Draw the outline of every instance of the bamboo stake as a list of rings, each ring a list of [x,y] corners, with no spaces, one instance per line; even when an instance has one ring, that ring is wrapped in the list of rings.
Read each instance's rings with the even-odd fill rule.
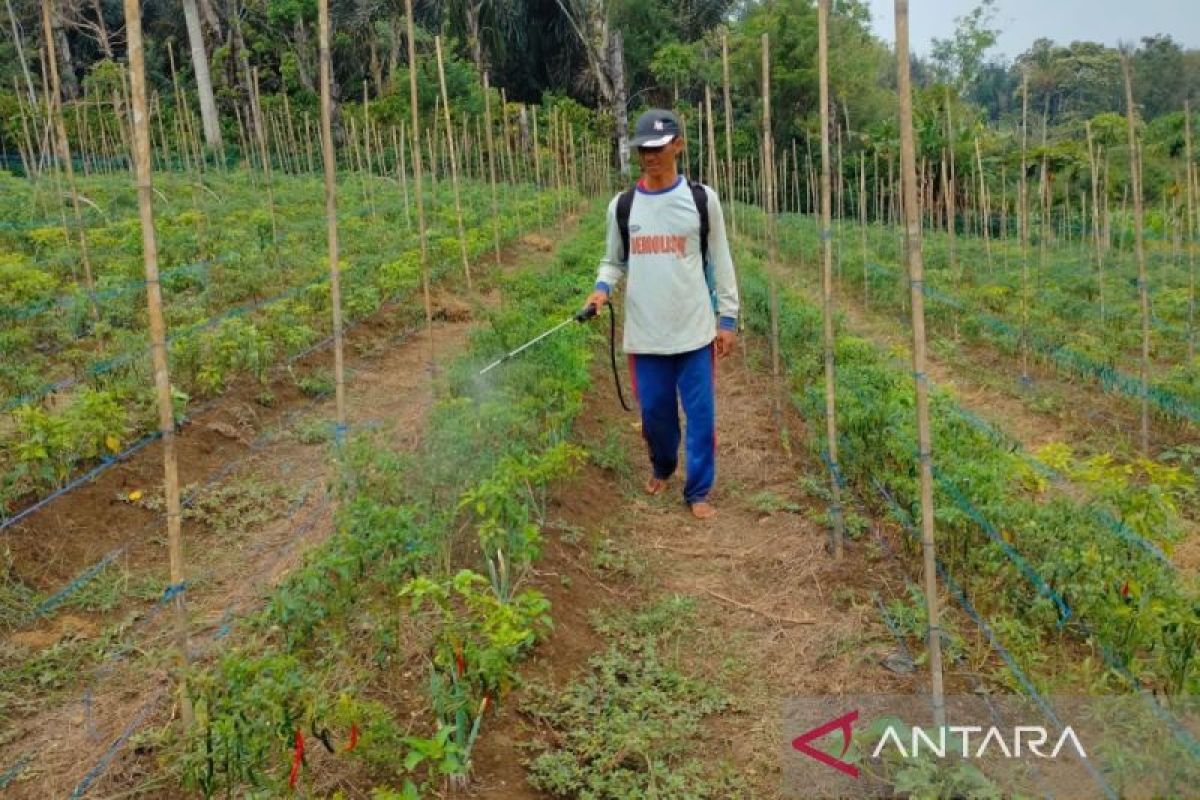
[[[293,115],[290,106],[288,92],[285,90],[281,92],[283,103],[283,112],[285,119],[285,126],[290,154],[293,165],[293,171],[296,175],[301,171],[300,166],[300,160],[298,143],[293,119]]]
[[[1189,364],[1195,360],[1196,342],[1195,313],[1196,307],[1195,296],[1196,238],[1196,202],[1194,176],[1194,157],[1191,122],[1190,102],[1186,99],[1184,104],[1185,120],[1185,171],[1187,210],[1187,223],[1186,230],[1189,265],[1188,324],[1188,360]]]
[[[176,656],[180,673],[181,720],[186,727],[193,723],[193,710],[186,680],[188,657],[188,622],[185,595],[185,574],[181,524],[182,518],[175,438],[174,415],[168,366],[168,357],[152,203],[152,188],[149,127],[142,31],[138,0],[124,0],[128,56],[131,67],[135,168],[145,270],[152,357],[163,450],[170,578],[174,592],[172,603],[174,611]]]
[[[313,174],[315,170],[312,142],[313,137],[311,131],[311,118],[307,110],[304,116],[305,138],[305,150],[308,173]]]
[[[341,296],[337,210],[336,166],[332,130],[332,68],[330,50],[330,21],[328,0],[318,0],[318,16],[321,144],[324,185],[325,207],[334,347],[336,422],[335,440],[340,445],[344,439],[347,422],[344,364],[343,323]]]
[[[402,120],[400,133],[398,137],[396,127],[391,127],[391,137],[394,150],[396,154],[396,181],[401,186],[406,228],[411,230],[412,224],[410,209],[410,201],[407,184],[407,169],[405,151],[406,137],[403,130],[403,122]]]
[[[440,36],[434,37],[442,105],[444,114],[454,200],[461,259],[468,291],[472,291],[472,281],[467,251],[464,223],[460,195],[457,159],[454,145],[453,128],[443,64],[443,56]],[[534,147],[536,159],[536,141]]]
[[[780,366],[778,293],[774,273],[778,263],[777,242],[775,236],[775,221],[769,199],[770,195],[769,186],[763,186],[763,194],[766,199],[762,204],[765,212],[766,231],[769,259],[768,279],[770,327],[770,347],[772,370],[772,375],[778,391],[781,372]],[[764,32],[761,36],[762,61],[763,132],[762,147],[765,160],[771,158],[773,147],[771,121],[769,36]],[[771,170],[763,170],[763,180],[768,183],[771,179]],[[778,398],[775,399],[777,417],[781,413],[778,407]]]
[[[734,193],[734,168],[732,150],[732,115],[730,66],[728,48],[728,35],[726,30],[722,30],[721,40],[722,46],[723,91],[725,135],[725,143],[727,182],[732,193]],[[736,210],[736,197],[729,203],[729,212],[732,232],[735,239],[738,234]]]
[[[542,191],[543,185],[541,162],[538,119],[537,114],[537,106],[531,106],[530,112],[532,127],[532,146],[534,161],[534,179],[538,208],[538,217],[539,225],[545,225],[544,197]]]
[[[83,222],[68,139],[62,112],[61,91],[51,20],[50,0],[42,0],[42,21],[50,75],[51,89],[50,106],[52,111],[56,145],[70,192],[75,223],[78,230],[78,238],[91,314],[94,323],[99,321],[99,313],[92,274],[87,233]],[[69,239],[70,231],[66,228],[65,233]]]
[[[275,211],[271,160],[267,150],[265,128],[262,113],[259,88],[258,70],[255,66],[252,70],[252,80],[251,87],[254,122],[253,126],[256,132],[264,176],[267,198],[268,210],[272,228],[272,245],[278,244],[278,226]]]
[[[866,152],[860,152],[859,167],[859,198],[858,196],[860,238],[862,265],[863,287],[863,303],[865,309],[869,309],[869,285],[868,264],[869,258],[867,236],[867,204],[865,167],[866,163]]]
[[[485,101],[485,124],[487,148],[488,171],[491,188],[492,212],[492,223],[495,257],[496,265],[501,264],[499,226],[499,208],[497,190],[495,147],[492,129],[492,116],[491,111],[489,73],[485,71],[483,77],[483,82]]]
[[[909,54],[908,0],[895,0],[896,43],[900,109],[901,158],[904,184],[907,250],[912,312],[913,364],[917,417],[922,520],[923,580],[928,616],[928,645],[934,725],[942,729],[946,723],[942,669],[941,633],[936,572],[931,433],[929,418],[928,383],[925,376],[926,353],[923,283],[922,231],[916,196],[916,167]]]
[[[413,0],[405,0],[410,87],[410,104],[412,124],[413,147],[412,151],[419,237],[421,256],[423,297],[429,348],[430,370],[436,370],[436,356],[432,326],[432,305],[430,289],[427,236],[423,193],[422,167],[417,78],[417,68],[413,14]]]
[[[559,153],[559,135],[558,114],[552,109],[549,124],[551,166],[555,185],[555,198],[556,214],[562,215],[563,190],[562,175]]]
[[[1141,167],[1141,157],[1135,119],[1130,61],[1128,54],[1122,54],[1122,69],[1124,77],[1134,213],[1135,256],[1138,270],[1138,287],[1141,317],[1142,339],[1140,379],[1141,383],[1141,420],[1140,445],[1143,456],[1150,457],[1149,424],[1149,386],[1150,330],[1149,292],[1144,237],[1144,220]]]
[[[1095,252],[1095,261],[1097,273],[1097,283],[1099,299],[1101,325],[1103,326],[1106,316],[1103,249],[1099,219],[1100,210],[1099,191],[1099,177],[1093,136],[1090,120],[1086,120],[1085,125],[1090,171],[1092,199],[1092,235]]]
[[[370,180],[373,176],[374,172],[371,144],[370,130],[371,126],[368,93],[368,82],[363,80],[363,143],[366,171],[363,177],[364,188],[367,194],[370,212],[373,221],[378,220]]]
[[[981,145],[978,137],[975,137],[974,142],[979,188],[979,195],[977,204],[981,209],[982,214],[980,227],[984,241],[989,273],[992,271],[992,251],[990,225],[990,204],[983,166]]]
[[[945,106],[947,126],[948,171],[944,173],[947,179],[945,195],[947,222],[949,265],[957,288],[961,283],[958,273],[958,265],[956,247],[956,224],[957,220],[956,197],[957,184],[956,159],[954,148],[955,129],[949,94],[947,93]],[[957,320],[955,326],[955,333],[957,337]]]
[[[844,557],[844,522],[841,501],[841,479],[836,412],[836,390],[834,309],[833,290],[832,203],[830,130],[831,118],[829,82],[829,47],[828,24],[830,0],[818,0],[818,56],[821,135],[821,221],[820,237],[822,253],[823,335],[825,390],[826,445],[829,462],[831,499],[830,504],[832,551],[835,559],[840,560]]]
[[[722,182],[718,171],[715,134],[715,125],[713,117],[711,89],[708,83],[705,83],[705,111],[708,163],[707,167],[708,175],[718,196],[721,196],[722,188]]]
[[[1029,293],[1028,267],[1029,243],[1029,218],[1027,181],[1028,115],[1028,72],[1022,72],[1022,124],[1021,169],[1019,188],[1019,217],[1022,272],[1021,311],[1021,354],[1022,364],[1021,381],[1024,386],[1030,383],[1029,371],[1029,342],[1028,319]]]
[[[14,95],[17,99],[24,147],[21,151],[26,175],[30,177],[36,184],[40,175],[34,152],[33,141],[30,130],[29,119],[26,114],[26,107],[20,89],[14,77]]]

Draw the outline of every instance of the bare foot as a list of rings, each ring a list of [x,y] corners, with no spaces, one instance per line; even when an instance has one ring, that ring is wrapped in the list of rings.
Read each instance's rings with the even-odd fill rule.
[[[716,509],[709,503],[705,501],[702,501],[691,504],[690,508],[692,513],[695,518],[703,520],[713,518],[717,513]]]
[[[656,495],[665,491],[668,487],[667,480],[658,478],[652,476],[648,481],[645,487],[646,493],[650,495]]]

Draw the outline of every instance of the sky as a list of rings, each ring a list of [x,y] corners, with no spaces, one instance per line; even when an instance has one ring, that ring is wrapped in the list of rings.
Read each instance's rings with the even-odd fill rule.
[[[1010,60],[1025,50],[1038,38],[1045,37],[1063,43],[1079,40],[1098,41],[1112,46],[1123,40],[1137,43],[1144,36],[1167,32],[1184,47],[1200,48],[1200,0],[998,0],[995,21],[1001,32],[997,46],[991,55],[1004,55]],[[932,37],[946,38],[953,33],[956,17],[966,15],[978,4],[978,0],[910,0],[910,35],[912,52],[928,56]],[[889,42],[894,40],[894,0],[868,0],[871,9],[875,34]]]

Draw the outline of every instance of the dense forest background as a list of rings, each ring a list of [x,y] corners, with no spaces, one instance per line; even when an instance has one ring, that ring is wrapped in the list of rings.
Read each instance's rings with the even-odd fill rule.
[[[556,105],[602,136],[614,136],[615,108],[626,107],[630,119],[649,104],[674,106],[694,120],[709,85],[721,132],[721,41],[726,35],[731,59],[735,156],[752,157],[761,142],[761,34],[771,35],[774,140],[804,146],[817,131],[816,0],[421,0],[415,10],[422,110],[434,112],[438,85],[431,38],[440,32],[449,45],[447,73],[452,103],[470,115],[482,110],[482,72],[515,103]],[[1099,43],[1038,41],[1010,62],[993,56],[998,31],[994,0],[987,0],[959,19],[953,37],[932,42],[928,56],[915,59],[917,133],[922,156],[930,165],[956,154],[960,164],[973,161],[977,138],[988,161],[1017,162],[1023,79],[1027,79],[1030,159],[1054,176],[1082,174],[1088,161],[1083,128],[1090,122],[1095,145],[1119,159],[1127,149],[1120,50]],[[182,5],[152,0],[144,4],[149,82],[167,107],[179,93],[198,105],[196,57],[208,61],[213,99],[228,144],[257,76],[263,104],[278,106],[285,96],[292,113],[317,113],[316,0],[183,0]],[[836,0],[831,21],[831,82],[847,171],[860,153],[892,159],[897,149],[894,57],[890,45],[871,34],[868,6],[860,0]],[[379,122],[397,122],[409,116],[404,8],[398,0],[333,0],[334,96],[343,112],[366,99]],[[1186,49],[1165,33],[1129,43],[1137,105],[1145,131],[1147,200],[1170,191],[1172,164],[1183,148],[1185,102],[1200,96],[1200,50]],[[122,11],[119,0],[44,0],[49,10],[64,100],[88,100],[99,113],[123,114],[118,92],[125,58]],[[0,53],[0,143],[11,158],[20,134],[18,92],[24,102],[41,97],[48,82],[40,0],[5,0]]]

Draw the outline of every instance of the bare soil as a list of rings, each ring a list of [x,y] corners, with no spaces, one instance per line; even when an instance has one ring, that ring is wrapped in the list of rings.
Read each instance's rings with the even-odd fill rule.
[[[58,609],[8,634],[0,643],[11,660],[31,664],[66,645],[93,645],[67,689],[46,694],[36,692],[36,675],[30,675],[31,696],[20,698],[0,737],[0,771],[22,764],[4,797],[35,798],[70,795],[94,766],[103,766],[87,796],[179,796],[178,786],[156,786],[162,779],[138,750],[137,730],[165,723],[179,713],[170,691],[171,605],[128,597],[108,613]],[[237,386],[184,427],[177,438],[181,483],[279,481],[288,488],[288,500],[268,523],[220,536],[200,525],[185,525],[191,652],[199,659],[222,648],[231,623],[261,605],[264,594],[334,529],[331,502],[325,488],[331,475],[324,442],[305,443],[295,433],[302,422],[332,423],[334,399],[313,400],[302,394],[286,371],[277,371],[268,385]],[[113,567],[168,582],[162,516],[121,498],[162,484],[161,447],[155,443],[101,474],[96,480],[60,498],[13,529],[8,544],[13,555],[14,573],[27,583],[46,590],[57,588],[116,548],[123,548]],[[387,307],[347,332],[347,411],[350,430],[367,426],[384,429],[390,445],[400,451],[418,446],[433,399],[430,358],[443,363],[464,350],[480,301],[465,301],[453,283],[433,293],[433,350],[420,307]],[[539,236],[504,250],[502,269],[523,268],[548,258]],[[316,352],[292,366],[295,373],[328,366],[329,350]],[[255,401],[266,387],[275,398],[268,408]],[[486,306],[498,303],[498,292],[486,291],[480,299]],[[475,271],[481,283],[490,263]],[[107,630],[121,645],[102,639]]]
[[[712,719],[694,754],[708,763],[730,762],[753,786],[752,798],[781,797],[779,754],[785,744],[780,717],[784,700],[801,695],[884,692],[906,694],[922,691],[926,678],[920,674],[897,675],[880,664],[897,646],[871,599],[874,591],[891,600],[904,584],[898,566],[867,542],[849,542],[845,558],[838,563],[825,553],[826,530],[814,518],[826,509],[803,492],[797,479],[803,475],[824,476],[818,464],[801,451],[806,425],[784,402],[777,416],[774,401],[781,389],[735,354],[718,367],[718,481],[712,499],[719,512],[713,520],[695,521],[680,497],[682,475],[674,478],[666,495],[647,498],[641,488],[648,465],[635,414],[624,414],[616,402],[607,369],[599,369],[582,418],[578,439],[594,447],[615,430],[633,468],[630,474],[593,465],[556,491],[552,518],[558,520],[534,585],[552,599],[555,631],[522,671],[526,682],[560,689],[579,676],[602,642],[590,623],[592,613],[637,608],[657,598],[678,594],[695,598],[698,610],[695,628],[684,635],[684,663],[690,672],[717,682],[732,696],[734,710]],[[549,797],[526,783],[522,763],[533,757],[528,745],[540,732],[518,713],[519,691],[489,724],[475,756],[476,778],[471,796],[493,800],[529,800]],[[593,556],[600,541],[630,570],[598,570]],[[795,510],[764,510],[763,492]]]

